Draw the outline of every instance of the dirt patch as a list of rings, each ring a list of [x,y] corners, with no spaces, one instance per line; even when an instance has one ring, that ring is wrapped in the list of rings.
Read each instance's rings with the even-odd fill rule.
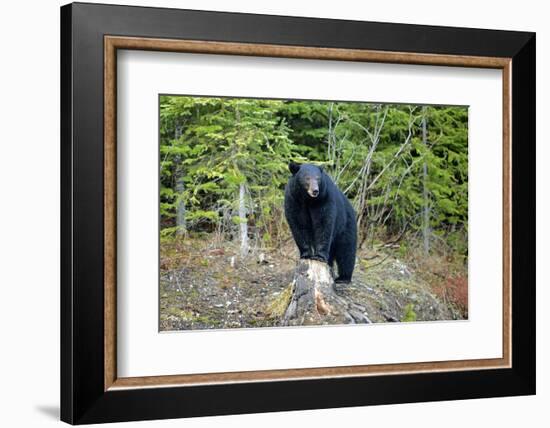
[[[160,327],[161,331],[264,327],[280,326],[280,313],[277,309],[284,297],[292,280],[298,255],[292,243],[276,251],[256,251],[243,260],[239,259],[237,248],[227,243],[222,247],[200,240],[187,240],[183,242],[162,245],[161,254],[160,299]],[[337,287],[337,292],[356,303],[372,322],[424,321],[461,319],[460,313],[439,300],[422,278],[392,254],[360,252],[352,284]]]

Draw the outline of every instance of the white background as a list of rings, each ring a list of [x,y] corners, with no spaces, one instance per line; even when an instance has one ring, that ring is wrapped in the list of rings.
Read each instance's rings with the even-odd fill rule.
[[[0,27],[3,51],[0,84],[1,104],[0,151],[0,185],[3,205],[0,214],[0,248],[2,252],[0,272],[0,331],[2,335],[0,363],[2,426],[40,427],[58,425],[59,379],[59,42],[59,1],[30,1],[4,2],[0,10]],[[548,420],[547,406],[550,401],[550,370],[549,366],[550,318],[547,306],[550,300],[548,262],[550,251],[545,243],[550,239],[549,225],[550,207],[545,186],[549,185],[550,173],[545,161],[550,158],[549,135],[544,125],[550,114],[547,99],[550,95],[548,53],[550,49],[550,34],[544,2],[531,0],[487,2],[464,0],[452,5],[439,1],[358,2],[353,0],[302,2],[279,0],[275,2],[204,0],[174,1],[125,1],[130,4],[151,5],[333,18],[537,31],[537,73],[539,77],[537,98],[538,182],[537,194],[538,246],[537,334],[538,344],[538,396],[522,397],[308,411],[136,423],[124,426],[205,427],[221,426],[238,427],[325,426],[366,425],[392,427],[467,427],[486,425],[503,427],[544,426]]]
[[[121,51],[118,56],[117,80],[118,166],[117,289],[118,293],[118,375],[122,377],[313,367],[319,367],[492,358],[500,358],[502,353],[502,223],[494,220],[502,218],[502,70],[386,64],[332,62],[278,58],[260,58],[135,51]],[[158,93],[267,97],[415,103],[469,105],[469,321],[455,321],[397,324],[391,323],[363,326],[335,326],[320,328],[233,329],[229,330],[158,333]],[[222,66],[224,79],[217,78]]]

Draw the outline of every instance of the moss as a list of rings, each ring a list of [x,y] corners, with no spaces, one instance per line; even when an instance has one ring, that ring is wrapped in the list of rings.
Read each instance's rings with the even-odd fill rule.
[[[266,311],[267,315],[271,318],[279,318],[283,316],[291,300],[293,287],[293,284],[291,283],[269,304]]]
[[[404,314],[401,321],[404,322],[413,322],[417,320],[417,316],[414,310],[414,305],[412,304],[408,304],[404,309]]]
[[[194,317],[193,313],[188,310],[184,310],[173,306],[167,308],[163,311],[165,316],[173,316],[183,320],[189,321],[193,319]]]
[[[193,318],[193,321],[199,323],[212,326],[217,326],[221,324],[220,320],[215,320],[211,318],[211,317],[207,315],[202,314]]]

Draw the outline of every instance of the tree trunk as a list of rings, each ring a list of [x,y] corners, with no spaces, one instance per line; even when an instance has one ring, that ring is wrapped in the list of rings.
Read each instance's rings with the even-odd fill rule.
[[[300,259],[297,265],[292,286],[292,294],[287,308],[283,316],[282,324],[294,326],[328,324],[340,324],[371,323],[365,313],[365,309],[350,301],[346,297],[338,295],[334,287],[334,281],[329,266],[325,263],[314,260],[306,260]]]
[[[177,196],[176,213],[176,235],[180,236],[184,236],[186,232],[186,219],[185,221],[186,208],[184,200],[182,199],[182,195],[184,191],[183,174],[182,168],[180,163],[182,158],[177,154],[176,161],[176,165],[175,179],[176,181],[175,188]],[[175,140],[179,140],[182,134],[183,130],[181,125],[176,125],[175,130]]]
[[[181,170],[180,172],[178,168],[178,172],[176,178],[176,188],[177,198],[176,215],[176,227],[177,225],[176,234],[179,236],[184,236],[186,232],[186,219],[185,221],[186,208],[184,200],[182,199],[182,195],[184,191],[184,183],[183,185]]]
[[[424,251],[425,255],[428,255],[430,250],[430,236],[431,232],[430,227],[430,216],[429,199],[427,185],[428,174],[427,173],[427,163],[424,159],[423,166],[423,226],[422,230],[423,234],[423,241]],[[422,133],[423,144],[427,149],[427,139],[426,106],[423,106]]]
[[[241,183],[239,187],[239,215],[240,237],[241,243],[240,247],[240,251],[241,257],[246,257],[249,251],[248,232],[248,227],[246,213],[245,199],[246,191],[245,184]]]

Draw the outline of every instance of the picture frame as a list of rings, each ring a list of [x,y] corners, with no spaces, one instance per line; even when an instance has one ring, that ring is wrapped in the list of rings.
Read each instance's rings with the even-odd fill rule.
[[[213,12],[74,3],[61,7],[61,420],[76,424],[385,404],[535,394],[535,33]],[[121,378],[117,376],[116,213],[117,50],[133,50],[401,64],[436,65],[500,69],[503,74],[503,289],[502,358],[356,366],[326,367]]]

